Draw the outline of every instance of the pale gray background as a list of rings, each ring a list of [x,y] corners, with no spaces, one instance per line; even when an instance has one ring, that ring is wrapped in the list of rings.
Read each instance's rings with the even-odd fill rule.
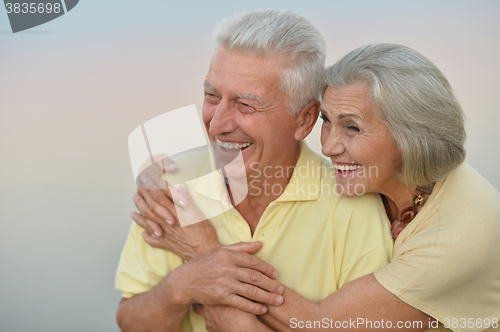
[[[121,294],[114,290],[114,275],[118,259],[130,222],[128,214],[133,208],[131,196],[135,189],[128,157],[127,136],[135,127],[159,114],[194,103],[201,109],[202,84],[211,57],[210,32],[217,20],[234,12],[268,7],[290,9],[306,17],[325,35],[328,47],[327,65],[354,48],[372,42],[395,42],[413,47],[434,61],[448,77],[468,117],[467,161],[500,189],[499,160],[500,48],[500,1],[254,1],[250,4],[237,4],[233,1],[161,1],[83,0],[69,13],[53,21],[22,33],[12,35],[4,9],[0,10],[0,249],[0,331],[118,331],[113,317]],[[319,149],[317,131],[309,140],[309,144]]]

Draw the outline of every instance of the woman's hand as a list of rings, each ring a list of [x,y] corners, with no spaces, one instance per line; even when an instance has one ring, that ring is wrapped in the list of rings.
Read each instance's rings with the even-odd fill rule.
[[[216,233],[214,229],[194,203],[185,185],[181,185],[180,192],[170,185],[163,178],[163,173],[175,173],[178,169],[177,165],[165,155],[158,155],[153,158],[161,161],[150,167],[144,168],[138,180],[138,191],[133,196],[133,200],[139,212],[131,212],[131,216],[138,225],[145,230],[143,237],[147,243],[153,247],[169,250],[183,259],[188,260],[220,246],[217,240]],[[179,220],[183,221],[183,224],[191,224],[197,222],[196,224],[180,228]]]
[[[139,188],[138,192],[142,195],[135,194],[133,198],[136,206],[141,213],[132,212],[131,216],[137,224],[145,230],[142,234],[145,241],[153,247],[165,249],[172,252],[185,260],[189,260],[213,249],[221,246],[217,240],[216,231],[200,210],[196,206],[193,201],[186,186],[182,183],[179,191],[172,187],[168,192],[158,189],[149,189]],[[181,227],[178,220],[191,225]],[[151,212],[151,208],[162,215],[161,216]],[[161,200],[163,205],[158,204],[156,200]]]

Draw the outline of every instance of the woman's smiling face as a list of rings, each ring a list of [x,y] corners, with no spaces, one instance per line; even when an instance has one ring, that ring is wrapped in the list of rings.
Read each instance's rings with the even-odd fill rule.
[[[336,174],[339,194],[348,197],[371,192],[379,193],[390,192],[391,188],[400,184],[401,154],[387,126],[378,119],[368,87],[365,83],[338,89],[327,87],[321,108],[321,117],[323,121],[321,136],[322,150],[323,154],[330,158],[336,170]]]

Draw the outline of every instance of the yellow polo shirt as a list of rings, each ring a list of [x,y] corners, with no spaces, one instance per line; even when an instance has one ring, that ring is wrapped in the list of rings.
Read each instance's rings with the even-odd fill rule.
[[[285,192],[267,207],[261,218],[253,236],[247,223],[236,209],[231,208],[226,212],[209,219],[216,229],[219,242],[224,245],[240,242],[262,241],[264,247],[255,255],[272,265],[279,271],[278,281],[294,290],[309,300],[318,303],[340,287],[355,279],[378,270],[389,262],[392,255],[392,240],[389,229],[389,223],[382,204],[379,195],[367,194],[353,198],[347,198],[336,194],[334,172],[331,164],[310,150],[303,142],[301,153]],[[133,222],[119,263],[116,278],[116,287],[127,298],[150,290],[162,280],[174,269],[184,262],[181,258],[168,251],[150,247],[141,236],[142,229]],[[191,310],[183,322],[183,331],[206,331],[203,318]],[[203,193],[203,189],[194,188],[193,197]]]

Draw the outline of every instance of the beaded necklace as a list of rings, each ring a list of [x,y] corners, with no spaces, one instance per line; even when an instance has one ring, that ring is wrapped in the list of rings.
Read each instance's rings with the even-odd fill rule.
[[[413,198],[413,205],[406,208],[402,210],[401,216],[401,220],[397,220],[392,222],[391,227],[391,232],[394,242],[404,228],[413,220],[418,212],[418,208],[424,204],[425,200],[423,195],[431,195],[434,185],[433,183],[432,185],[425,187],[421,187],[417,186],[416,188],[419,192]]]

